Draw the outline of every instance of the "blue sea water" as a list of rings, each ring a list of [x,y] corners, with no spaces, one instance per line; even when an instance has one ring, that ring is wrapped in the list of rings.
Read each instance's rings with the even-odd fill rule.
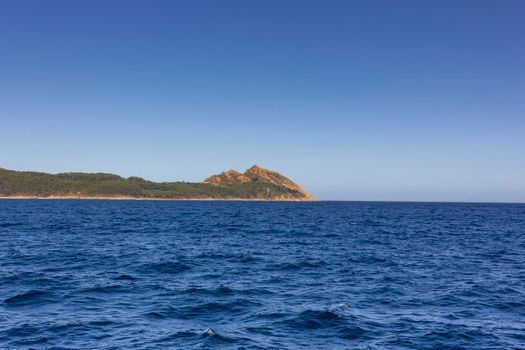
[[[332,202],[296,203],[56,200],[0,200],[0,349],[500,349],[525,349],[525,204],[472,204]]]

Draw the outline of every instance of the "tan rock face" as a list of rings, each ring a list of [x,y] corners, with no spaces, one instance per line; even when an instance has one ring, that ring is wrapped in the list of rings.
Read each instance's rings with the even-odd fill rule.
[[[243,174],[233,169],[214,176],[209,177],[202,182],[215,185],[226,186],[246,182],[251,182],[268,183],[283,187],[297,192],[297,195],[293,197],[299,200],[316,200],[312,196],[295,183],[288,178],[274,171],[262,168],[257,165],[255,165],[247,169]]]
[[[231,169],[218,175],[214,175],[208,178],[203,181],[205,183],[217,185],[223,185],[225,186],[245,182],[249,182],[252,180],[246,176],[235,170]]]

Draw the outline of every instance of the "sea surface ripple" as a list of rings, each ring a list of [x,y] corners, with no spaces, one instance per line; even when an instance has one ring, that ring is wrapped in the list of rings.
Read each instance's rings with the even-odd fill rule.
[[[296,203],[57,200],[0,200],[0,349],[465,349],[525,349],[525,204],[479,204],[328,202]]]

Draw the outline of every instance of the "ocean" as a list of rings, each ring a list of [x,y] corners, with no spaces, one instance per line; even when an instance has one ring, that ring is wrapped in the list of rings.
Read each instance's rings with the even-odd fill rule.
[[[363,202],[237,202],[53,200],[0,200],[0,349],[477,349],[525,349],[525,204],[399,203]]]

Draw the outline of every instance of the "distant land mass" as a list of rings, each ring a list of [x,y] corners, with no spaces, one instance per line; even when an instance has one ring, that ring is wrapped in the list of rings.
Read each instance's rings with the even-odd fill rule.
[[[102,173],[82,173],[78,172],[51,174],[47,173],[26,171],[16,171],[0,168],[0,197],[7,198],[52,198],[120,199],[153,199],[176,200],[261,200],[284,201],[315,201],[313,197],[290,179],[274,171],[254,165],[242,173],[235,170],[231,170],[206,178],[202,183],[178,182],[154,182],[145,180],[139,177],[132,177],[124,178],[118,175]]]

